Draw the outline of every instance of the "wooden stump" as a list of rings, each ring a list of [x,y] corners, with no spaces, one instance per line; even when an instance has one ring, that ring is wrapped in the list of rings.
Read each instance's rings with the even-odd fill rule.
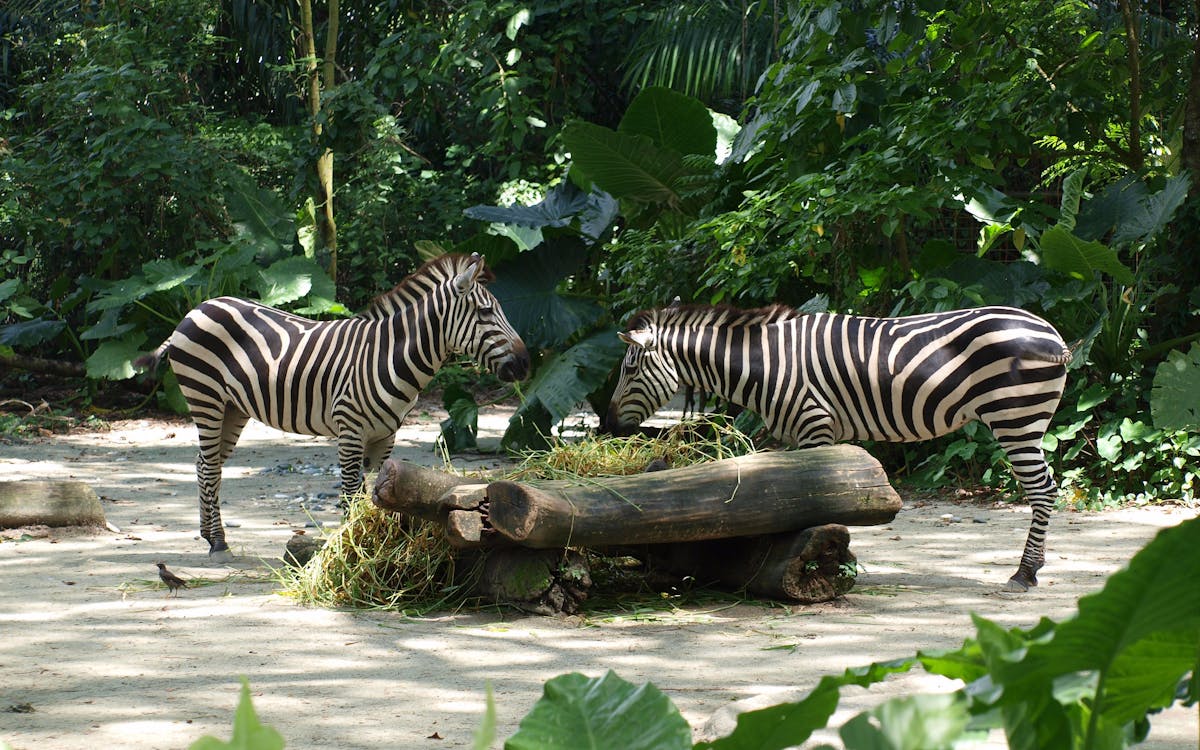
[[[511,547],[488,550],[485,555],[482,576],[477,588],[480,594],[498,603],[508,604],[538,614],[575,614],[586,599],[591,585],[590,572],[583,554],[573,550],[539,550]]]
[[[15,528],[38,524],[56,527],[69,526],[106,526],[105,516],[98,497],[88,484],[76,481],[0,481],[0,528]]]
[[[757,596],[807,603],[828,601],[843,595],[853,587],[857,571],[856,559],[849,549],[849,529],[839,524],[827,524],[798,531],[752,537],[732,538],[673,544],[651,545],[629,550],[630,554],[641,559],[653,568],[679,576],[691,576],[701,585],[714,585],[725,590],[746,591]]]

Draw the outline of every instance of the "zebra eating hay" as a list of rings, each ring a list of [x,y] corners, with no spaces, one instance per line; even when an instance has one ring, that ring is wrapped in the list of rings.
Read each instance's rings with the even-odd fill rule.
[[[801,314],[783,305],[746,311],[724,306],[689,305],[643,311],[634,316],[622,338],[629,346],[605,421],[606,428],[619,433],[636,427],[666,402],[682,384],[709,391],[758,413],[774,437],[803,448],[849,440],[920,441],[945,435],[976,419],[987,426],[1002,446],[1032,508],[1032,520],[1020,566],[1007,585],[1010,590],[1028,591],[1044,561],[1044,539],[1057,488],[1040,446],[1061,397],[1071,354],[1058,332],[1044,320],[1017,308],[989,307],[896,318],[874,318],[832,314]]]
[[[210,557],[229,557],[220,514],[219,494],[223,467],[250,417],[286,432],[336,437],[343,495],[354,495],[362,488],[364,472],[378,467],[393,448],[396,430],[445,359],[453,353],[466,353],[505,381],[521,381],[529,371],[529,352],[484,284],[493,278],[480,256],[446,255],[428,262],[390,291],[376,298],[365,312],[347,320],[315,321],[231,296],[207,300],[188,313],[172,334],[153,354],[137,360],[138,367],[153,367],[166,353],[199,434],[198,475],[201,533],[210,545]]]

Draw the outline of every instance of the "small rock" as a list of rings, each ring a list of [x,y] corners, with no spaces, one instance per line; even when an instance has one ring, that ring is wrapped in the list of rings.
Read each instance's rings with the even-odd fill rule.
[[[324,539],[299,533],[295,533],[289,540],[284,551],[283,559],[286,563],[299,567],[304,566],[324,544]]]
[[[984,517],[974,517],[972,520],[973,523],[982,524],[987,523],[987,519]]]
[[[223,525],[227,528],[237,528],[241,527],[241,523],[236,521],[225,521]]]

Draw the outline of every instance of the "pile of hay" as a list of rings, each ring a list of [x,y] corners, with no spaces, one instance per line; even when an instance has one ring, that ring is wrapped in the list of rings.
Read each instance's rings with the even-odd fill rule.
[[[339,527],[328,534],[324,546],[301,568],[286,566],[279,570],[282,593],[306,605],[396,610],[414,614],[461,607],[469,601],[479,574],[477,560],[460,560],[446,541],[441,527],[430,522],[404,517],[378,509],[365,493],[353,498]]]
[[[475,604],[472,593],[480,574],[480,556],[456,552],[444,538],[442,526],[376,509],[365,492],[352,500],[341,525],[327,536],[326,544],[301,568],[286,566],[278,571],[283,593],[306,605],[396,610],[416,614],[437,610],[458,609]],[[557,442],[547,451],[527,454],[521,464],[502,478],[515,480],[581,478],[624,475],[643,472],[651,462],[660,461],[673,468],[754,452],[752,440],[732,426],[728,420],[718,417],[686,422],[672,427],[659,437],[634,436],[625,438],[594,436],[575,442]]]

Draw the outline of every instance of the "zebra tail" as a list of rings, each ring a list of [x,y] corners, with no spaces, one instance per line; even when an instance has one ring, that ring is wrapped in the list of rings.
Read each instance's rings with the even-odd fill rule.
[[[140,371],[146,370],[152,373],[156,370],[161,360],[165,354],[170,344],[169,338],[157,347],[152,353],[136,358],[132,363],[134,368]]]

